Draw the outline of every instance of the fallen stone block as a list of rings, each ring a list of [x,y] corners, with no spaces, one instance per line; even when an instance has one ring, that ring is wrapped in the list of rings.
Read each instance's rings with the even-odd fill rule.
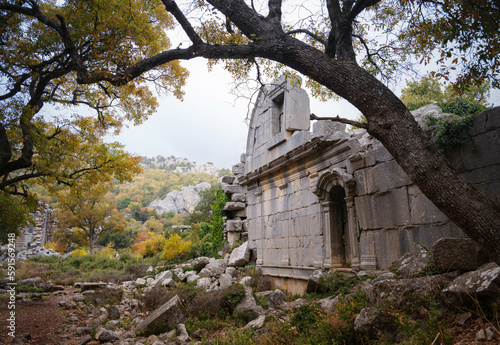
[[[180,298],[176,295],[171,299],[151,314],[136,327],[136,332],[140,333],[159,334],[171,329],[176,328],[178,324],[183,323],[187,320],[187,312],[182,305]]]
[[[247,241],[240,246],[234,249],[231,254],[229,260],[228,266],[236,267],[240,267],[244,266],[249,263],[250,259],[251,251],[248,246],[248,241]]]

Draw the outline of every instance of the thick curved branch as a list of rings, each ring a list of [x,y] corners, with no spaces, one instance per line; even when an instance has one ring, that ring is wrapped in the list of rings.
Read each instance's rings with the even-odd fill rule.
[[[340,118],[339,116],[333,117],[319,117],[314,114],[310,114],[310,120],[329,120],[333,121],[347,124],[361,128],[368,129],[368,124],[355,121],[344,118]]]
[[[270,0],[268,1],[269,13],[267,19],[275,25],[281,25],[282,11],[282,0]]]
[[[16,82],[10,91],[5,94],[1,95],[0,96],[0,100],[4,100],[12,97],[22,90],[21,85],[28,79],[30,78],[30,74],[24,74],[18,78],[20,79],[16,81]]]
[[[196,32],[192,26],[177,5],[174,0],[162,0],[162,4],[163,3],[167,11],[171,13],[176,19],[181,26],[184,31],[188,36],[191,41],[196,45],[201,45],[204,43],[200,36]]]

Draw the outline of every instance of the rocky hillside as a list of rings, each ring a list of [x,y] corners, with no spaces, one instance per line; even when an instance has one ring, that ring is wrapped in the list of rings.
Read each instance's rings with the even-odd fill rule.
[[[164,199],[159,199],[154,201],[150,204],[148,206],[155,209],[160,214],[171,212],[185,214],[191,214],[200,200],[199,192],[206,189],[210,189],[211,185],[205,181],[194,186],[188,186],[184,187],[179,191],[175,190],[168,193]]]
[[[171,156],[166,157],[160,155],[151,158],[141,157],[141,166],[144,168],[155,169],[159,169],[182,173],[187,174],[187,173],[200,174],[204,173],[215,176],[219,176],[219,169],[214,165],[210,162],[197,164],[196,162],[191,162],[186,158],[182,158]]]

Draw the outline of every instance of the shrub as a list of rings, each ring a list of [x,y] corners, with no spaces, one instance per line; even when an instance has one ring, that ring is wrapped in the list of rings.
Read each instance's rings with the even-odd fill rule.
[[[117,253],[118,252],[114,249],[113,248],[113,243],[109,242],[106,247],[101,248],[97,254],[95,255],[108,258],[110,259],[113,259]]]
[[[53,250],[55,252],[62,254],[64,253],[67,247],[63,242],[59,241],[50,241],[45,243],[44,248]]]
[[[81,248],[74,250],[71,255],[76,257],[81,256],[87,256],[88,254],[89,253],[85,250]]]
[[[170,260],[184,256],[185,254],[189,252],[192,242],[190,241],[183,241],[181,237],[177,234],[175,234],[170,236],[167,240],[164,241],[163,252],[161,258],[165,259]]]
[[[245,296],[246,292],[244,286],[240,284],[234,284],[221,291],[221,314],[231,315],[236,307],[241,301]]]

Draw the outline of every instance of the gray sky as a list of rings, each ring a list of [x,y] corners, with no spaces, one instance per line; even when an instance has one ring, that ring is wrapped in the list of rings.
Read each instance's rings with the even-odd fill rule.
[[[231,76],[219,66],[209,73],[204,59],[197,59],[181,63],[191,71],[185,89],[186,93],[183,102],[172,96],[160,98],[158,111],[154,114],[142,125],[124,129],[120,135],[109,140],[124,143],[129,153],[150,157],[158,155],[184,157],[199,163],[212,162],[219,168],[231,168],[233,164],[239,162],[239,157],[246,150],[247,127],[244,121],[248,111],[249,103],[247,99],[238,98],[231,93]],[[360,112],[345,101],[319,102],[311,97],[311,111],[319,116],[339,116],[355,119]]]

